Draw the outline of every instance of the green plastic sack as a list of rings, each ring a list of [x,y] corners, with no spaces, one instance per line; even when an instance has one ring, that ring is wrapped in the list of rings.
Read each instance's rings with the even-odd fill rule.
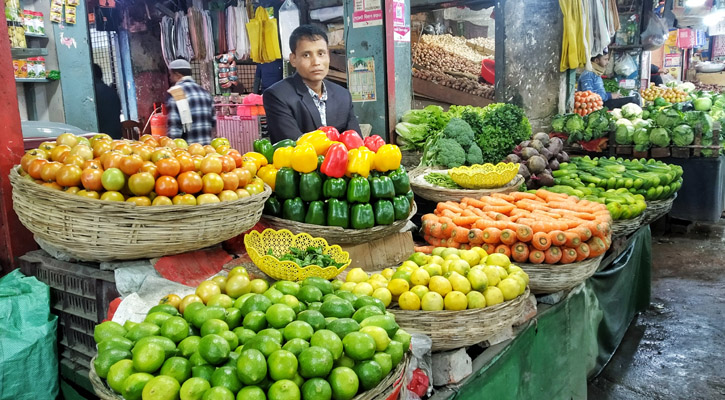
[[[59,391],[58,380],[58,361],[56,340],[57,316],[50,314],[50,298],[49,287],[34,277],[26,277],[17,269],[0,279],[0,400],[20,400],[55,399]]]

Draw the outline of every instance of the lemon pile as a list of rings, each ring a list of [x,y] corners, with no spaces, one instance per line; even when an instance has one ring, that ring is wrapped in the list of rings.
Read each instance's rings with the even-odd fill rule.
[[[661,97],[671,103],[678,103],[687,100],[688,95],[683,90],[675,88],[666,88],[658,86],[651,86],[648,88],[640,90],[641,95],[645,100],[650,101],[654,101],[656,98]]]
[[[416,253],[396,269],[388,268],[379,273],[369,275],[360,268],[354,268],[348,274],[345,282],[340,286],[340,290],[352,292],[357,295],[368,295],[379,299],[388,307],[392,301],[397,301],[399,307],[404,310],[415,310],[434,311],[447,310],[456,311],[488,307],[514,299],[525,292],[529,277],[521,268],[511,263],[508,257],[500,253],[488,254],[479,246],[468,250],[439,247],[434,249],[431,255]]]

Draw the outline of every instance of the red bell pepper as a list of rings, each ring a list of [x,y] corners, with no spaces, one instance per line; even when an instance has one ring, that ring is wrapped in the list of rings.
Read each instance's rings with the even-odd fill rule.
[[[348,151],[344,144],[340,143],[333,143],[329,148],[320,169],[323,174],[329,177],[340,178],[346,174],[348,163]]]
[[[326,133],[327,137],[332,141],[339,141],[339,137],[340,135],[338,130],[333,126],[323,126],[318,129]]]
[[[362,138],[356,131],[352,130],[346,130],[340,135],[338,140],[344,144],[349,151],[355,149],[365,146]]]
[[[386,144],[383,138],[378,135],[371,135],[373,136],[369,136],[364,139],[364,145],[370,150],[374,152],[377,152],[380,147]]]

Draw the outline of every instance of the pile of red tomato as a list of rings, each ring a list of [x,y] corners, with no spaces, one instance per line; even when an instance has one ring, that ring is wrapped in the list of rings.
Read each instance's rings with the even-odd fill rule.
[[[139,141],[125,140],[114,140],[106,134],[98,134],[89,139],[65,132],[52,142],[44,142],[36,149],[28,151],[21,159],[22,175],[50,188],[89,198],[111,201],[126,201],[140,206],[161,205],[193,205],[235,200],[264,192],[264,182],[256,176],[258,166],[253,158],[243,157],[237,150],[230,148],[227,138],[215,138],[210,145],[188,144],[182,139],[144,135]]]

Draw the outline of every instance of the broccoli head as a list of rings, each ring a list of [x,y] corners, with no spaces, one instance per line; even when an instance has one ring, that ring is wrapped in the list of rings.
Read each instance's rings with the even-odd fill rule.
[[[469,148],[466,154],[466,163],[469,165],[479,164],[483,164],[483,157],[482,150],[474,142]]]
[[[441,138],[436,145],[436,164],[442,166],[449,168],[454,168],[463,165],[466,161],[466,153],[462,146],[454,139],[446,138]]]
[[[462,148],[468,148],[473,142],[475,136],[473,130],[469,124],[460,118],[451,118],[451,119],[442,131],[445,138],[456,140]]]

